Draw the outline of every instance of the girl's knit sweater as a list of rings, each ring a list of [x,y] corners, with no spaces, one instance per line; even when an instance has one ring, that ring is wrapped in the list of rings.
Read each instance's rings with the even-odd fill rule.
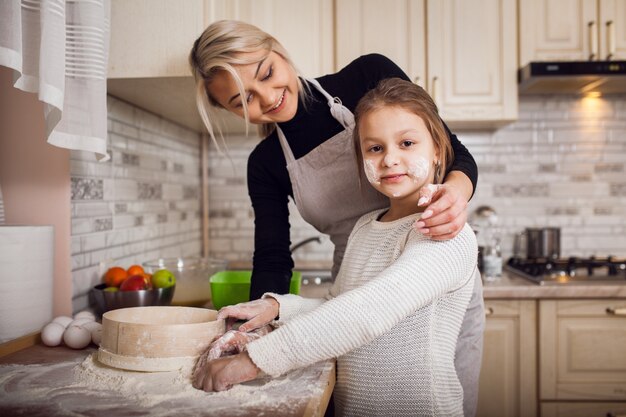
[[[477,243],[473,232],[467,224],[456,237],[447,241],[434,241],[414,230],[412,224],[419,218],[419,214],[386,223],[377,220],[384,210],[378,210],[363,216],[356,224],[351,234],[340,271],[326,299],[309,299],[292,295],[265,294],[277,299],[280,305],[280,325],[275,331],[248,345],[249,356],[262,371],[274,376],[327,359],[337,358],[337,381],[335,389],[335,408],[338,415],[347,416],[387,415],[392,416],[462,416],[462,389],[455,371],[454,358],[457,339],[474,284],[477,254]]]

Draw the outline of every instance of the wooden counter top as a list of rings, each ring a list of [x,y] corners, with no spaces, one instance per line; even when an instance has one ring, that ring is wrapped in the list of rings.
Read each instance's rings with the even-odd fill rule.
[[[611,284],[607,285],[587,284],[545,285],[543,286],[520,277],[514,276],[506,271],[504,271],[503,276],[498,280],[494,282],[483,282],[483,293],[484,299],[587,299],[610,298],[626,298],[626,284]],[[301,295],[311,298],[315,298],[324,297],[332,283],[323,283],[318,285],[302,285],[301,290]]]
[[[324,416],[335,382],[335,361],[322,362],[275,379],[264,377],[236,387],[224,393],[205,393],[187,388],[184,393],[169,392],[165,385],[165,394],[159,394],[154,385],[154,373],[114,371],[124,375],[97,374],[101,365],[91,368],[92,378],[103,381],[109,378],[116,389],[105,389],[97,384],[91,385],[76,377],[76,370],[90,361],[90,355],[97,351],[95,347],[79,350],[73,350],[63,346],[51,348],[38,344],[0,358],[0,416],[22,415],[51,417],[72,415],[77,416],[142,416],[146,415],[207,416],[254,416],[258,415],[283,416]],[[146,398],[126,396],[123,389],[131,383],[136,387],[139,381],[139,393]],[[177,386],[187,383],[175,377],[179,373],[172,373]]]
[[[523,278],[515,276],[505,270],[502,277],[498,280],[494,282],[484,282],[483,294],[485,299],[586,299],[609,298],[626,298],[626,284],[574,284],[552,285],[540,285]]]

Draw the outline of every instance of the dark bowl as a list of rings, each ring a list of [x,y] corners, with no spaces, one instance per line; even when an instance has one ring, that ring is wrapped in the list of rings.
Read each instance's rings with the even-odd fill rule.
[[[92,289],[92,293],[99,311],[101,313],[121,308],[133,307],[156,306],[169,306],[173,298],[176,286],[148,290],[130,291],[116,291],[114,292],[104,291],[106,284],[99,284]]]

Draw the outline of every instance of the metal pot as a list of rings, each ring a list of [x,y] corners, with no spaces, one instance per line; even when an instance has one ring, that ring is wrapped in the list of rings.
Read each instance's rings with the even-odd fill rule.
[[[560,228],[552,227],[544,228],[526,228],[523,232],[519,233],[515,236],[514,247],[514,257],[521,258],[534,259],[539,258],[558,259],[560,256]]]

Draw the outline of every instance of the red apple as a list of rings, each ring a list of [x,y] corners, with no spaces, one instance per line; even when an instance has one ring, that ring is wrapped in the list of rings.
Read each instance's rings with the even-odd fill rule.
[[[132,291],[143,290],[147,289],[146,282],[143,275],[134,275],[124,280],[120,286],[120,291]]]

